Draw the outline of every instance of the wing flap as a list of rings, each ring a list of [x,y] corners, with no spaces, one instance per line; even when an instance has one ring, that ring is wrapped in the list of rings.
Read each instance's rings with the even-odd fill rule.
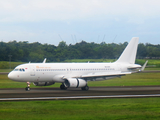
[[[100,73],[91,73],[84,75],[81,76],[81,78],[85,78],[98,77],[104,77],[117,76],[122,76],[127,74],[131,74],[131,72],[102,72]]]

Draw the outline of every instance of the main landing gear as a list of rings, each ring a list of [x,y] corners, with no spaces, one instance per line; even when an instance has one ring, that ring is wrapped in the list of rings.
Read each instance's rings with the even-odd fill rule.
[[[68,88],[66,87],[65,86],[63,83],[60,85],[60,89],[62,90],[66,90]],[[86,84],[86,86],[81,88],[81,90],[86,91],[90,90],[89,89],[89,88]]]
[[[81,90],[86,91],[90,90],[89,89],[88,85],[86,85],[86,86],[81,88]]]
[[[63,83],[60,85],[60,89],[62,90],[66,90],[68,88],[66,87],[65,86]]]
[[[26,91],[30,91],[30,84],[32,83],[28,82],[27,83],[27,87],[25,89]]]

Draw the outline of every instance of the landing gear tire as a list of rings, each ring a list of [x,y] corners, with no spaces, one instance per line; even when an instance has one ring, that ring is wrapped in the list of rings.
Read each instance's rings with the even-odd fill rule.
[[[25,89],[26,91],[30,91],[30,87],[26,87]]]
[[[89,89],[89,87],[87,86],[83,87],[82,86],[81,90],[86,91],[90,90]]]
[[[60,86],[61,91],[62,90],[66,90],[68,88],[64,86],[66,85],[63,84],[61,85]]]
[[[25,89],[26,91],[30,91],[30,84],[32,83],[28,82],[27,83],[27,87]]]

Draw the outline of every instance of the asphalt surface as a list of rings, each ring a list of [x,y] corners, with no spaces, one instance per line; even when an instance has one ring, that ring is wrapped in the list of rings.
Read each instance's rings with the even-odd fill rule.
[[[26,90],[21,88],[9,89],[0,89],[0,99],[9,98],[27,98],[50,97],[70,97],[87,96],[110,96],[127,95],[132,95],[134,96],[132,97],[137,97],[133,95],[137,95],[140,97],[143,97],[143,95],[154,95],[152,94],[160,95],[160,86],[127,86],[123,87],[89,87],[91,88],[87,91],[83,91],[79,88],[70,88],[66,90],[61,90],[58,88],[31,88],[31,90],[29,91],[24,91]]]

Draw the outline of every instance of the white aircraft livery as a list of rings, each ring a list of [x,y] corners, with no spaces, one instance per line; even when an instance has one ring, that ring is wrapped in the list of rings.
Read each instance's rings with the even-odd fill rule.
[[[23,64],[18,66],[12,71],[8,74],[8,78],[12,80],[22,82],[26,82],[27,84],[26,91],[30,91],[30,84],[32,81],[35,86],[46,86],[54,84],[56,82],[62,83],[60,87],[60,89],[64,90],[71,87],[75,88],[79,88],[79,87],[83,90],[88,90],[89,88],[87,84],[88,81],[97,81],[110,79],[123,76],[127,74],[129,74],[137,72],[141,67],[141,65],[139,65],[135,64],[135,61],[136,57],[139,38],[137,37],[133,37],[117,61],[112,63],[46,63],[46,59],[41,63],[31,63]]]

